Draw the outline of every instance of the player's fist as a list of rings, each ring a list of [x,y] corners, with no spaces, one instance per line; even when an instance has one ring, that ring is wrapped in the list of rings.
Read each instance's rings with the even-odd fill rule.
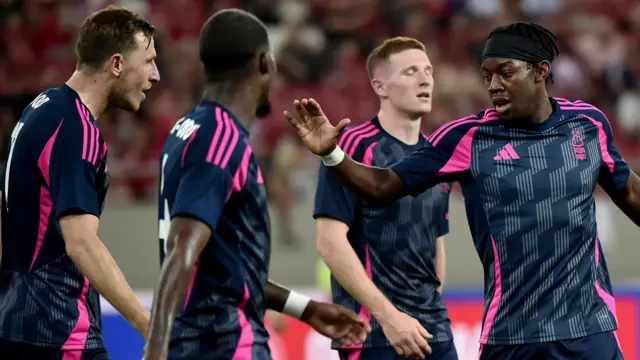
[[[299,136],[308,149],[315,154],[321,156],[329,154],[336,147],[340,134],[349,123],[350,119],[343,119],[334,127],[323,112],[319,104],[313,99],[294,100],[294,109],[293,114],[286,110],[283,115],[296,130]]]
[[[402,357],[413,359],[424,359],[426,355],[431,353],[431,349],[426,340],[433,337],[417,320],[402,312],[395,310],[394,312],[378,320],[382,327],[385,335],[398,354]]]
[[[310,301],[301,318],[301,320],[305,322],[321,334],[334,340],[341,341],[344,345],[361,344],[366,338],[367,334],[371,331],[370,324],[358,315],[342,306],[334,304],[321,302]]]

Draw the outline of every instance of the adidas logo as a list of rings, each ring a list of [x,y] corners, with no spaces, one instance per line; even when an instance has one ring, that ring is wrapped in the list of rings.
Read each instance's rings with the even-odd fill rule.
[[[507,144],[501,149],[500,149],[498,153],[493,159],[497,161],[502,160],[520,159],[519,158],[519,156],[511,144]]]

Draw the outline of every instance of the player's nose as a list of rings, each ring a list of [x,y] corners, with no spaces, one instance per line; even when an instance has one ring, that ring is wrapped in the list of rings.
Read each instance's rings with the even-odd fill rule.
[[[154,66],[149,78],[149,81],[153,83],[153,82],[157,82],[160,81],[160,74],[156,64],[154,64]]]

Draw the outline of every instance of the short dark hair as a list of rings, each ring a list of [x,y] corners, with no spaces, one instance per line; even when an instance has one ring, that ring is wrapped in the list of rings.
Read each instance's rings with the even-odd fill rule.
[[[414,49],[426,52],[425,44],[414,38],[398,36],[399,37],[390,38],[385,40],[371,52],[367,59],[366,67],[370,78],[373,79],[374,72],[381,63],[387,61],[393,55],[408,50]]]
[[[76,53],[79,65],[84,65],[94,68],[98,68],[113,55],[119,53],[125,53],[132,50],[135,46],[135,35],[141,32],[148,40],[150,44],[155,32],[154,27],[140,16],[127,8],[119,6],[109,6],[90,15],[82,24],[76,44]]]
[[[246,70],[257,54],[259,50],[269,45],[268,33],[264,24],[255,16],[245,11],[237,9],[226,9],[217,12],[209,18],[202,28],[199,41],[199,53],[208,79],[217,78],[224,74],[236,73]]]
[[[489,38],[496,34],[504,34],[520,36],[531,40],[539,44],[547,52],[552,55],[552,59],[550,61],[555,60],[559,54],[559,49],[558,40],[555,35],[551,31],[539,24],[530,22],[516,22],[511,24],[495,28],[490,34]],[[552,81],[552,74],[549,74],[548,79]],[[531,64],[536,66],[539,64]]]

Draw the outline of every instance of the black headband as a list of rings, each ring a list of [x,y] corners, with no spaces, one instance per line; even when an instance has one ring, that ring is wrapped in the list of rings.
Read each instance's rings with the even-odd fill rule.
[[[528,62],[537,63],[544,61],[552,61],[554,57],[552,53],[546,50],[536,42],[523,36],[499,33],[495,33],[485,43],[481,59],[483,61],[488,58],[504,58],[524,61]]]

